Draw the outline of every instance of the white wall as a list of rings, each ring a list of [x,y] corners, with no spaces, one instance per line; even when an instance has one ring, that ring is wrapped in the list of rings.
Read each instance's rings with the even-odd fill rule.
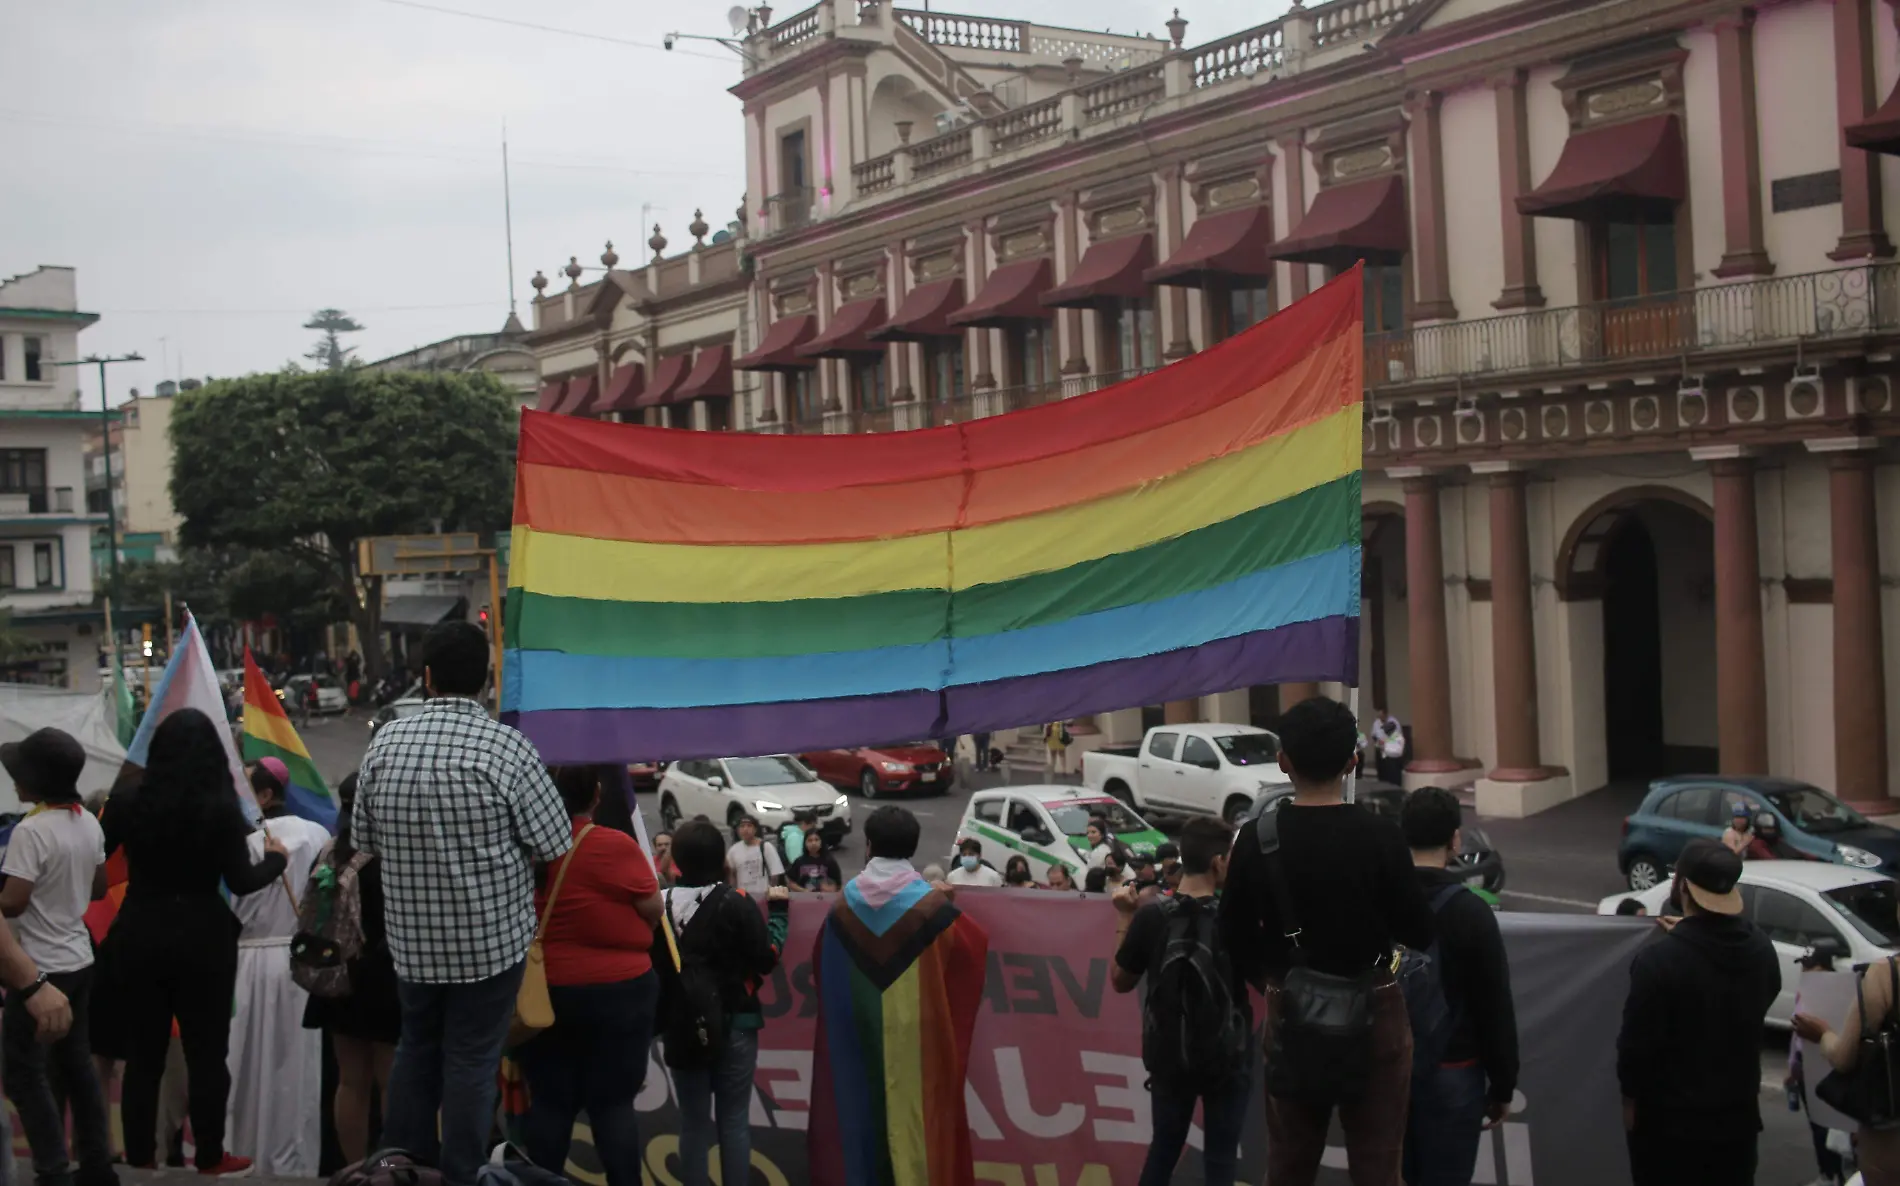
[[[1441,110],[1442,161],[1447,242],[1447,265],[1452,299],[1462,320],[1488,317],[1504,285],[1501,230],[1503,215],[1500,187],[1495,95],[1488,86],[1477,86],[1447,94]]]
[[[1526,100],[1531,186],[1541,185],[1554,168],[1569,134],[1569,120],[1555,83],[1564,71],[1560,66],[1542,66],[1527,72]],[[1552,218],[1532,218],[1537,253],[1539,282],[1549,307],[1564,307],[1579,303],[1577,268],[1577,230],[1574,222]],[[1453,275],[1465,262],[1453,256]]]
[[[1722,186],[1721,117],[1716,39],[1712,30],[1699,29],[1686,32],[1678,39],[1689,52],[1683,67],[1685,117],[1683,131],[1687,161],[1693,242],[1693,269],[1698,280],[1707,278],[1719,264],[1726,249]],[[1678,276],[1679,285],[1687,286],[1693,282],[1690,276]]]
[[[1837,120],[1834,87],[1816,82],[1832,82],[1833,43],[1831,6],[1823,3],[1804,3],[1760,8],[1755,24],[1756,106],[1758,119],[1765,246],[1779,276],[1826,270],[1839,266],[1826,255],[1837,243],[1841,227],[1841,207],[1837,204],[1778,214],[1772,211],[1771,188],[1774,179],[1838,169],[1843,149],[1834,136],[1816,134],[1817,129],[1832,130]],[[1872,4],[1874,24],[1892,28],[1892,19],[1887,5]]]

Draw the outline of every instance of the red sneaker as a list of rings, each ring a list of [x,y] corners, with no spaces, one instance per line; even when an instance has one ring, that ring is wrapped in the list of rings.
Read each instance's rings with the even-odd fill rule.
[[[226,1153],[220,1162],[212,1166],[200,1166],[197,1171],[200,1175],[226,1178],[247,1177],[253,1173],[253,1163],[251,1159]]]

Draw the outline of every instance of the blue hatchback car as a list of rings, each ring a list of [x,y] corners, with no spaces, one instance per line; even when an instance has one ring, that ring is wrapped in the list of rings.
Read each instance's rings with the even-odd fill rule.
[[[1638,811],[1624,820],[1618,865],[1633,890],[1648,889],[1668,877],[1681,848],[1693,837],[1719,838],[1740,803],[1753,817],[1767,811],[1779,819],[1784,841],[1796,856],[1880,871],[1892,876],[1900,873],[1900,831],[1871,822],[1827,792],[1802,782],[1769,777],[1684,775],[1654,781]]]

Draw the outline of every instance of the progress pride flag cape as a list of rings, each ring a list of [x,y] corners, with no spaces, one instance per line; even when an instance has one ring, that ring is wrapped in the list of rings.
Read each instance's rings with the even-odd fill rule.
[[[1250,330],[1160,371],[1090,394],[996,417],[913,432],[803,436],[675,431],[526,412],[521,423],[502,708],[552,763],[583,763],[785,752],[981,732],[1280,681],[1357,680],[1360,548],[1362,312],[1357,269]]]

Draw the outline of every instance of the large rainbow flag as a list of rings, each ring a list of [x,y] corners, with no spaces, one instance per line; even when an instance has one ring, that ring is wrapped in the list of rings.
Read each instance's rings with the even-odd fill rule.
[[[247,646],[244,658],[244,689],[241,750],[246,763],[270,756],[283,760],[290,777],[286,806],[292,814],[318,822],[333,833],[337,827],[338,805],[272,687]]]
[[[521,419],[502,708],[554,763],[782,752],[986,731],[1284,681],[1356,680],[1360,588],[1362,307],[1357,269],[1243,334],[1162,370],[1088,395],[993,418],[905,433],[805,436],[684,432],[526,412]]]

